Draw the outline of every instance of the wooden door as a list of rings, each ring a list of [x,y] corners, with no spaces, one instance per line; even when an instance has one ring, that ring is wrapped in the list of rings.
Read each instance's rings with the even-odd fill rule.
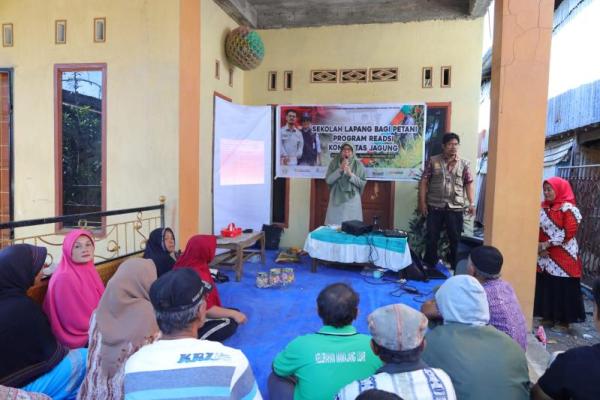
[[[393,222],[394,216],[393,212],[395,187],[394,182],[384,181],[368,181],[362,196],[363,219],[365,223],[371,224],[375,216],[378,216],[379,225],[384,229],[388,229],[393,228]],[[324,224],[329,198],[329,189],[324,179],[313,179],[311,183],[310,228],[311,231]]]

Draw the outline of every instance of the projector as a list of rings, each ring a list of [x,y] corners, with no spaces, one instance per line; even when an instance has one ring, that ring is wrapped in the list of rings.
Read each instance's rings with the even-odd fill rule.
[[[363,235],[368,233],[372,231],[372,225],[368,225],[361,221],[357,220],[346,221],[342,222],[341,228],[343,232],[357,236]]]

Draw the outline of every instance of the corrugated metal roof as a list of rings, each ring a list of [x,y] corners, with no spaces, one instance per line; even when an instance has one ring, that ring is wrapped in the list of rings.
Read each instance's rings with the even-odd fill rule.
[[[550,97],[548,103],[546,137],[552,137],[559,134],[600,122],[600,82],[596,64],[595,50],[587,45],[583,45],[589,38],[590,32],[598,32],[597,28],[582,24],[590,24],[599,16],[600,12],[598,5],[600,0],[564,0],[556,10],[553,21],[553,44],[552,51],[557,53],[552,55],[552,61],[549,86]],[[555,42],[566,27],[571,27],[568,33],[564,31],[568,38],[568,43],[562,36],[562,41]]]
[[[550,137],[571,130],[600,122],[600,81],[594,81],[563,93],[553,98],[548,100],[547,118],[546,137]]]
[[[555,10],[553,20],[553,33],[556,33],[561,26],[569,23],[570,19],[574,18],[581,11],[594,0],[565,0],[557,7],[555,6]]]
[[[547,143],[545,148],[544,155],[544,167],[554,166],[566,158],[575,140],[573,137],[548,143]]]

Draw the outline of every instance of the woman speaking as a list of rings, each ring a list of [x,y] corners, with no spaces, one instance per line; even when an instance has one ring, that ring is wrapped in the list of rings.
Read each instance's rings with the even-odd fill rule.
[[[325,225],[340,225],[343,221],[352,220],[363,220],[362,212],[361,195],[366,184],[366,174],[365,169],[360,161],[354,154],[354,149],[350,143],[344,143],[341,147],[340,153],[333,158],[329,164],[325,179],[330,189],[329,202],[326,215]]]
[[[569,332],[569,324],[575,322],[584,322],[586,317],[580,284],[582,272],[582,265],[576,235],[582,216],[576,205],[575,196],[568,181],[558,177],[553,177],[543,182],[544,199],[540,216],[540,221],[537,270],[534,309],[534,316],[542,318],[542,324],[553,325],[554,330],[563,333]]]

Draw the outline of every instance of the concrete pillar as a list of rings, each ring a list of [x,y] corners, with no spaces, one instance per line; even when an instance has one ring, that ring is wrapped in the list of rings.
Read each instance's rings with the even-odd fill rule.
[[[485,243],[498,247],[504,256],[503,277],[513,285],[529,324],[532,320],[535,285],[535,274],[541,193],[551,37],[554,0],[495,0],[491,95],[491,112],[485,218]]]
[[[180,0],[179,59],[179,197],[178,201],[179,229],[178,245],[183,248],[191,236],[198,232],[199,218],[199,195],[200,109],[200,30],[201,19],[200,10],[200,0]]]

